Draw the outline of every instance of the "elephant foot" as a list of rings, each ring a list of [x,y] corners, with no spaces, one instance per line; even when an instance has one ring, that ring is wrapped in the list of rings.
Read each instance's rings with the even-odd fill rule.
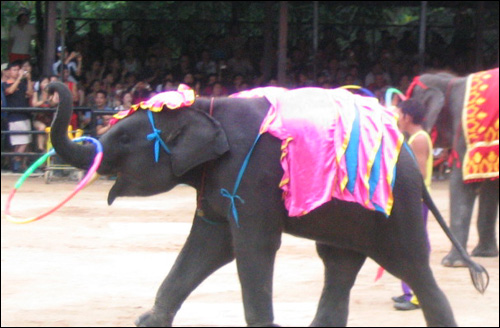
[[[457,254],[456,254],[452,251],[442,259],[441,264],[446,267],[466,267],[466,265],[461,256]]]
[[[172,319],[167,317],[166,315],[162,315],[154,310],[154,307],[153,309],[146,312],[136,319],[135,324],[138,327],[171,327],[172,325]]]
[[[487,245],[483,244],[478,244],[473,250],[471,254],[472,256],[477,257],[497,257],[499,254],[498,247],[497,249],[496,242],[494,245],[490,244]]]

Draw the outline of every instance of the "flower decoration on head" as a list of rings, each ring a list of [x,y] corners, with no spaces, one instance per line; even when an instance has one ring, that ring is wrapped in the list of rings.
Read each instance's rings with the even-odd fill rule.
[[[191,106],[195,100],[195,93],[190,87],[184,84],[180,84],[177,91],[169,91],[157,94],[148,100],[131,106],[131,108],[127,110],[121,111],[114,115],[110,123],[112,125],[116,124],[118,120],[122,119],[129,116],[134,113],[139,109],[146,109],[155,112],[160,112],[165,107],[173,110],[178,108]]]

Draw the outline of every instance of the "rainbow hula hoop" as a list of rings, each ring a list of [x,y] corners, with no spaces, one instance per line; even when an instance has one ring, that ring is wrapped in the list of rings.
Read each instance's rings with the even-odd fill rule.
[[[82,137],[74,139],[73,142],[88,141],[93,143],[96,147],[97,153],[91,167],[84,178],[79,183],[70,195],[53,208],[48,211],[37,216],[24,219],[13,217],[10,213],[10,204],[16,192],[23,184],[26,179],[41,165],[51,156],[56,153],[54,149],[52,149],[38,160],[19,178],[9,196],[7,201],[5,210],[6,218],[11,222],[18,224],[28,223],[39,220],[53,213],[61,207],[72,198],[81,190],[83,189],[97,170],[101,163],[103,155],[103,151],[102,144],[96,139],[89,137]]]
[[[359,90],[365,93],[367,96],[376,98],[374,94],[369,90],[360,86],[356,85],[345,85],[340,87],[340,88],[347,89],[352,89]]]
[[[392,103],[393,94],[396,93],[402,101],[404,101],[406,100],[406,96],[399,90],[395,88],[389,88],[386,90],[385,97],[385,105],[386,107],[390,107]]]

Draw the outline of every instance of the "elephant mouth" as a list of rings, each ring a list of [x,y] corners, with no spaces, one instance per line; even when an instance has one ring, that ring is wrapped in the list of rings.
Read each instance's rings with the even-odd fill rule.
[[[153,195],[159,193],[155,190],[151,190],[149,185],[141,180],[134,179],[127,175],[121,173],[117,173],[115,182],[109,191],[107,201],[109,206],[113,204],[117,197],[128,196],[148,196]]]
[[[108,194],[108,198],[107,199],[108,205],[112,205],[116,198],[122,195],[123,193],[124,184],[123,179],[120,173],[118,173],[117,176],[116,180],[109,192]]]
[[[116,179],[108,194],[108,198],[107,199],[108,205],[112,205],[116,198],[124,196],[127,197],[145,197],[159,194],[170,190],[178,184],[174,181],[166,182],[165,178],[157,176],[153,179],[141,178],[135,176],[132,176],[126,172],[120,172],[116,174]]]

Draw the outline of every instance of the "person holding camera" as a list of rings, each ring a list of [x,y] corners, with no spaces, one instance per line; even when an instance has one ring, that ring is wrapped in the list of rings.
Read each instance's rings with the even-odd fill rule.
[[[69,72],[69,76],[68,76],[67,80],[73,83],[77,83],[81,75],[82,71],[82,60],[83,60],[82,56],[79,52],[73,51],[70,54],[65,46],[64,49],[64,65],[62,61],[62,57],[63,47],[59,46],[57,49],[57,56],[59,59],[52,65],[53,74],[60,76],[61,72],[61,65],[68,68]]]
[[[16,61],[9,64],[7,68],[8,72],[8,79],[5,83],[5,91],[7,107],[14,108],[22,108],[29,107],[29,101],[33,95],[33,85],[31,79],[31,74],[25,70],[21,70],[22,65],[22,61]],[[8,116],[9,127],[9,131],[31,131],[31,118],[28,114],[17,112],[10,112]],[[27,147],[31,142],[31,134],[14,134],[10,136],[10,142],[13,147],[13,151],[17,153],[25,153]],[[11,163],[13,172],[19,172],[26,168],[26,156],[14,156]]]

